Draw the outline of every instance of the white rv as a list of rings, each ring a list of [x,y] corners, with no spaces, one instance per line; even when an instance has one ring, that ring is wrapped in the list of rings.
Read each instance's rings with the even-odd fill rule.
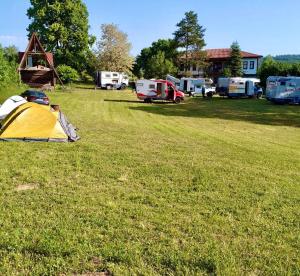
[[[166,80],[173,83],[177,89],[180,89],[180,79],[177,78],[171,75],[167,75]]]
[[[213,86],[213,82],[211,79],[199,78],[181,78],[180,83],[179,89],[192,96],[203,95],[203,94],[206,95],[209,93],[214,94],[215,92],[215,87]]]
[[[282,103],[300,104],[300,77],[288,77],[272,76],[267,79],[266,96],[267,99],[275,103]]]
[[[95,80],[96,88],[109,89],[126,89],[129,83],[129,79],[127,75],[128,74],[117,72],[99,71],[97,72],[96,73]]]
[[[256,78],[247,78],[235,77],[233,78],[219,78],[218,80],[217,89],[217,93],[221,96],[227,96],[230,98],[253,97],[255,96],[258,98],[262,96],[262,90],[259,86],[260,80]]]

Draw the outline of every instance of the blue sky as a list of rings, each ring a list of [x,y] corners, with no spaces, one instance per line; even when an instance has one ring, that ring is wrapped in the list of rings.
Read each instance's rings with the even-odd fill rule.
[[[132,55],[138,54],[142,48],[147,47],[154,41],[160,38],[171,38],[176,28],[176,24],[180,21],[186,11],[193,10],[198,13],[199,23],[207,29],[205,38],[208,48],[228,48],[232,42],[237,40],[243,50],[265,55],[270,54],[274,55],[281,54],[300,54],[300,38],[299,34],[300,22],[300,0],[196,0],[130,0],[126,1],[118,0],[111,1],[103,0],[84,0],[88,8],[90,16],[90,33],[100,37],[100,25],[104,23],[116,23],[122,30],[128,34],[133,46]],[[1,0],[0,9],[0,43],[5,46],[13,44],[22,50],[26,47],[26,31],[29,21],[26,15],[26,11],[30,4],[28,0]]]

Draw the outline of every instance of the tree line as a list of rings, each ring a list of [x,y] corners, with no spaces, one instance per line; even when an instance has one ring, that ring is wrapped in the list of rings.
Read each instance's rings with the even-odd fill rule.
[[[259,66],[258,74],[260,78],[262,86],[265,87],[266,85],[266,81],[269,76],[300,76],[300,62],[289,63],[285,62],[276,61],[272,56],[268,56],[266,57],[265,57],[260,67]]]
[[[210,67],[204,50],[205,44],[205,28],[199,24],[197,14],[192,11],[186,12],[183,19],[177,24],[171,39],[160,39],[147,48],[142,49],[141,53],[134,59],[130,54],[131,46],[127,34],[120,30],[116,24],[104,24],[100,27],[101,35],[98,41],[95,36],[89,34],[89,16],[87,8],[82,0],[30,0],[30,6],[27,11],[27,16],[31,21],[27,29],[29,38],[33,32],[37,33],[45,50],[53,53],[58,73],[65,83],[79,78],[84,81],[92,80],[95,70],[130,72],[138,77],[153,78],[163,78],[168,74],[177,75],[180,70],[184,76],[189,76],[189,67],[194,66],[203,68],[204,72]],[[235,42],[232,46],[232,61],[226,69],[226,74],[240,75],[242,71],[239,45]]]
[[[36,31],[45,50],[53,53],[58,72],[65,83],[79,78],[84,81],[91,80],[96,70],[129,72],[139,78],[164,78],[168,74],[189,76],[191,66],[203,69],[204,75],[209,75],[210,65],[208,58],[204,50],[206,29],[199,24],[197,13],[190,11],[185,13],[183,18],[179,21],[174,30],[173,37],[168,39],[160,39],[152,43],[150,47],[144,48],[135,59],[130,55],[131,47],[127,34],[120,30],[116,24],[104,24],[100,26],[100,38],[98,42],[95,36],[89,34],[89,16],[87,8],[82,0],[30,0],[31,5],[27,11],[27,16],[31,21],[27,29],[29,38]],[[0,48],[0,82],[6,82],[10,79],[16,78],[16,66],[19,54],[14,46],[9,48]],[[263,82],[269,74],[280,74],[285,75],[290,74],[299,75],[299,65],[277,62],[267,57],[258,72]],[[234,77],[243,76],[241,50],[237,41],[231,45],[231,58],[223,72],[223,76]]]

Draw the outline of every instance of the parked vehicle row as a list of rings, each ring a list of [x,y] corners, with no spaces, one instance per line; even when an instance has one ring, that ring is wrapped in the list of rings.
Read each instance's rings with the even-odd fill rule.
[[[224,97],[233,98],[261,98],[264,92],[260,86],[260,80],[256,78],[243,78],[239,77],[231,78],[219,78],[216,87],[211,79],[203,78],[184,78],[178,79],[168,74],[166,80],[139,80],[135,83],[137,96],[141,100],[148,102],[155,100],[162,100],[171,101],[175,103],[179,103],[184,100],[185,94],[192,96],[196,96],[211,97],[216,94]],[[266,88],[266,96],[267,100],[277,103],[287,103],[300,104],[300,77],[290,77],[272,76],[268,78]],[[115,72],[97,71],[95,78],[96,88],[113,89],[125,89],[129,84],[129,79],[126,73]],[[29,101],[32,101],[48,105],[49,101],[48,97],[41,91],[37,91],[27,90],[21,95]]]

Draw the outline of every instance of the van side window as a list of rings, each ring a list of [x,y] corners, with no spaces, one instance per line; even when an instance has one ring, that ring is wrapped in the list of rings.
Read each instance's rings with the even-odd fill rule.
[[[285,81],[281,81],[280,84],[280,86],[286,86],[286,82]]]
[[[287,84],[289,85],[287,86],[292,87],[296,87],[296,83],[291,82]]]
[[[118,74],[114,73],[113,76],[114,77],[118,77]]]
[[[155,89],[155,85],[154,84],[150,84],[149,87],[149,89]]]
[[[110,78],[112,76],[110,74],[106,74],[105,76],[106,78]]]

